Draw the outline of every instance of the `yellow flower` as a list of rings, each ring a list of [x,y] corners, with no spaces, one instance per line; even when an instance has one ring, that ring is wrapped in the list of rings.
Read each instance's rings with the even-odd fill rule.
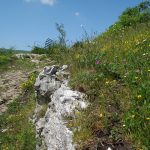
[[[75,115],[80,115],[81,113],[79,111],[75,111]]]
[[[138,95],[137,98],[140,99],[142,98],[142,95]]]
[[[107,85],[111,82],[108,81],[106,81],[105,84]]]
[[[100,112],[100,118],[104,117],[103,116],[102,112],[101,114]]]
[[[96,81],[98,81],[98,78],[95,78]]]
[[[147,117],[146,120],[150,120],[150,117]]]
[[[114,83],[116,83],[116,80],[113,80]]]
[[[150,69],[147,71],[150,72]]]

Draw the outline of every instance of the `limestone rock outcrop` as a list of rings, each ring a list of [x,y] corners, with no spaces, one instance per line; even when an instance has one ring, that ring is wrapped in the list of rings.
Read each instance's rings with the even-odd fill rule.
[[[41,72],[36,80],[35,86],[37,98],[37,106],[35,110],[35,113],[32,120],[33,120],[36,126],[37,136],[38,141],[36,148],[38,150],[42,150],[46,149],[51,150],[74,150],[75,148],[72,138],[73,134],[73,132],[67,128],[66,123],[67,123],[64,117],[70,116],[74,117],[74,111],[83,109],[87,107],[87,104],[84,99],[84,94],[77,91],[72,91],[68,85],[69,77],[69,73],[66,71],[68,67],[67,64],[61,67],[53,65],[55,66],[45,67],[43,71]],[[48,106],[45,114],[43,117],[39,117],[38,115],[43,108],[42,108],[44,104],[48,104]]]

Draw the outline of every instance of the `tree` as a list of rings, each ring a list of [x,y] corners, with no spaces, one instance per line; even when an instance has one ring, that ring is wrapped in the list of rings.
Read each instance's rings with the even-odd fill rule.
[[[148,1],[146,1],[141,3],[137,6],[132,8],[127,8],[122,14],[119,18],[119,23],[123,26],[125,27],[126,26],[136,25],[138,23],[142,23],[149,22],[150,20],[150,2]]]
[[[140,12],[145,12],[145,10],[148,10],[150,6],[150,2],[148,1],[144,1],[146,2],[142,2],[138,5],[139,11]]]
[[[56,23],[56,28],[59,33],[58,40],[59,38],[59,43],[60,45],[65,47],[66,45],[66,33],[64,29],[64,25],[62,24],[60,24]]]
[[[55,46],[55,41],[49,38],[47,38],[45,42],[45,49],[49,49],[48,48],[53,46],[54,44]]]

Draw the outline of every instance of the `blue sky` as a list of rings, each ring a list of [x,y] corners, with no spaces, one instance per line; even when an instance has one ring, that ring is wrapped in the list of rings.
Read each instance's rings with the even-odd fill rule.
[[[104,31],[117,20],[118,17],[125,8],[135,6],[143,0],[0,0],[0,47],[11,48],[9,47],[14,47],[18,49],[30,50],[33,45],[43,45],[46,39],[49,38],[53,39],[57,39],[58,33],[55,26],[55,23],[63,23],[67,34],[67,39],[70,43],[83,38],[83,30],[81,24],[85,28],[89,35],[91,35],[95,32],[100,33]]]

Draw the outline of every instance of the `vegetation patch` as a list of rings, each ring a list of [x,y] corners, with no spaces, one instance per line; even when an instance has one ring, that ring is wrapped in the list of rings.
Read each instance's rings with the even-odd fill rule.
[[[97,147],[102,149],[109,147],[116,149],[122,148],[131,149],[141,149],[146,150],[150,149],[150,100],[149,102],[150,94],[150,29],[149,31],[150,26],[149,19],[150,15],[149,11],[150,3],[146,1],[133,8],[129,8],[123,12],[118,21],[105,32],[93,39],[87,39],[83,41],[75,43],[70,49],[60,44],[51,51],[53,47],[51,44],[47,50],[49,54],[51,53],[50,57],[61,64],[70,64],[71,79],[70,84],[72,88],[80,91],[86,93],[87,99],[90,103],[89,107],[85,111],[77,113],[75,118],[70,118],[68,125],[74,132],[74,142],[78,145],[77,149],[91,149]]]
[[[109,27],[108,30],[97,37],[93,39],[87,38],[83,41],[75,43],[72,47],[67,47],[65,43],[65,36],[66,36],[63,25],[56,24],[56,27],[60,34],[58,42],[52,42],[44,48],[34,47],[31,53],[45,54],[59,64],[69,64],[69,67],[71,75],[70,86],[74,89],[86,94],[89,104],[88,108],[81,112],[77,111],[76,110],[74,118],[67,118],[68,122],[68,127],[74,131],[74,141],[77,145],[77,149],[81,150],[100,149],[106,149],[110,147],[113,149],[129,149],[150,150],[150,76],[150,11],[150,1],[145,1],[135,7],[126,9],[121,15],[116,23]],[[23,95],[10,104],[7,112],[0,117],[1,125],[1,130],[0,143],[2,149],[35,149],[35,130],[28,121],[28,118],[32,112],[35,105],[34,97],[32,90],[35,79],[33,74],[26,83],[22,84],[23,91]],[[11,60],[9,56],[4,53],[0,55],[0,66],[6,64]],[[39,115],[41,117],[43,116],[47,107],[43,106]],[[29,67],[24,60],[23,63],[27,69]]]
[[[35,108],[35,101],[34,88],[34,83],[36,75],[35,74],[31,74],[28,81],[22,85],[26,85],[22,87],[22,94],[16,99],[11,103],[8,105],[8,109],[4,114],[0,116],[0,123],[1,121],[0,128],[0,149],[5,150],[9,149],[14,150],[30,150],[35,149],[36,145],[36,139],[35,135],[36,133],[34,125],[29,121],[29,119],[32,115]]]

